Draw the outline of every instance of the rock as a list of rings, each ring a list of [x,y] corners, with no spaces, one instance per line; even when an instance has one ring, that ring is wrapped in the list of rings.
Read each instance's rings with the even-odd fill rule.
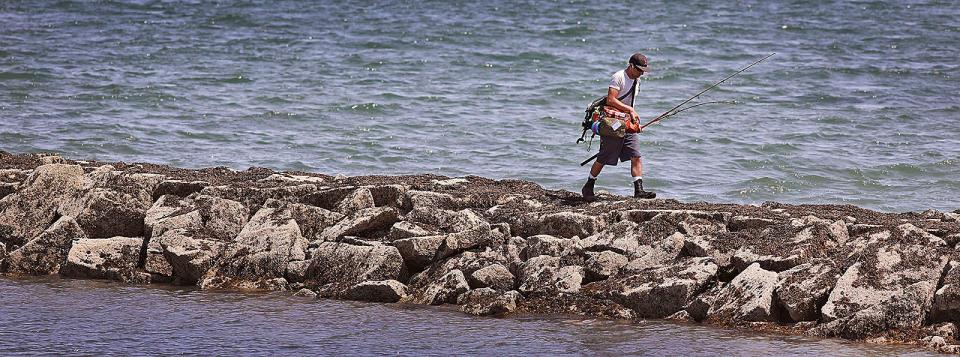
[[[637,246],[630,256],[630,260],[627,265],[621,268],[620,274],[627,275],[634,274],[647,269],[659,267],[677,259],[682,251],[685,239],[682,233],[677,232],[651,245],[644,244]]]
[[[818,334],[854,339],[860,339],[881,334],[888,331],[917,329],[922,326],[924,319],[924,310],[930,306],[935,285],[928,281],[920,281],[905,288],[861,310],[856,311],[849,315],[820,325],[816,329]]]
[[[432,305],[439,305],[447,303],[455,303],[458,297],[469,290],[469,285],[462,271],[455,269],[446,274],[437,281],[429,285],[423,295],[417,303]]]
[[[15,249],[32,239],[43,231],[57,218],[60,205],[79,194],[88,181],[84,175],[81,167],[77,165],[50,164],[37,167],[24,182],[19,191],[0,199],[0,243],[5,243],[8,249]]]
[[[169,230],[184,229],[192,231],[195,237],[225,242],[233,241],[248,221],[249,211],[243,204],[237,201],[206,195],[198,195],[193,198],[182,198],[172,195],[163,195],[146,212],[144,223],[149,236],[160,236]]]
[[[575,236],[586,237],[598,231],[599,223],[595,217],[580,213],[570,212],[561,212],[544,215],[539,219],[540,230],[539,234],[544,234],[567,238],[570,238]]]
[[[213,196],[240,202],[252,212],[256,212],[269,200],[274,200],[288,202],[297,202],[304,203],[313,194],[317,193],[318,189],[315,184],[301,184],[299,185],[288,185],[276,187],[259,188],[245,185],[233,186],[208,186],[203,188],[200,192],[201,195]]]
[[[209,185],[209,183],[202,181],[167,180],[166,180],[159,183],[152,193],[152,197],[154,201],[164,195],[172,195],[182,197],[186,197],[194,193],[199,192],[205,187]]]
[[[356,284],[344,291],[341,295],[344,299],[360,301],[391,303],[397,302],[407,296],[406,287],[403,283],[395,280],[384,280],[382,281],[367,281]]]
[[[167,259],[163,254],[163,248],[160,244],[156,242],[156,239],[152,239],[147,245],[146,253],[143,269],[151,275],[151,282],[162,283],[170,283],[173,279],[173,269]]]
[[[82,239],[75,241],[70,249],[65,264],[61,265],[60,274],[66,277],[116,280],[125,282],[144,283],[149,282],[149,274],[137,271],[137,265],[140,259],[140,251],[143,242],[143,238],[114,237],[106,239]]]
[[[74,219],[68,216],[63,216],[52,225],[35,238],[9,254],[6,259],[7,272],[11,274],[24,275],[40,275],[57,274],[62,264],[64,264],[71,248],[73,240],[86,239],[86,235]]]
[[[374,201],[375,206],[380,207],[386,206],[401,209],[409,206],[406,194],[409,188],[403,185],[394,184],[390,185],[384,185],[366,186],[365,188],[370,191]]]
[[[603,251],[599,253],[588,253],[589,258],[587,260],[584,267],[585,273],[585,278],[587,282],[597,281],[606,279],[617,274],[621,268],[627,265],[629,261],[625,256],[611,251]]]
[[[934,299],[930,313],[930,322],[937,322],[960,321],[960,263],[956,262],[951,262],[947,267],[946,273],[942,280],[942,286],[935,292]]]
[[[613,294],[613,300],[633,310],[638,317],[659,318],[669,316],[684,309],[716,276],[718,268],[711,258],[691,258],[673,264],[653,269],[649,269],[625,278],[603,282],[604,286],[609,286]]]
[[[584,270],[581,266],[566,266],[560,267],[560,259],[555,257],[543,256],[539,256],[529,259],[524,265],[522,273],[521,284],[518,290],[524,294],[539,293],[548,294],[559,293],[575,293],[580,291],[583,280]]]
[[[707,317],[711,307],[716,299],[727,284],[722,282],[718,282],[716,284],[701,293],[690,301],[685,310],[690,318],[698,322],[704,321]]]
[[[428,191],[423,191],[409,190],[406,194],[412,208],[415,210],[419,208],[429,208],[454,209],[458,206],[458,202],[452,195]]]
[[[61,206],[62,214],[74,217],[90,238],[103,238],[117,236],[144,236],[144,221],[145,213],[150,204],[138,200],[134,196],[109,189],[94,188],[75,201],[70,201]]]
[[[352,235],[358,235],[373,230],[386,229],[398,221],[398,214],[395,209],[388,207],[378,207],[359,210],[353,218],[345,219],[335,225],[324,230],[320,236],[327,241],[335,241],[343,236]]]
[[[500,291],[509,290],[513,289],[515,280],[513,274],[504,266],[500,264],[493,264],[474,271],[469,277],[469,283],[471,287],[478,288],[491,288]]]
[[[333,285],[329,288],[338,292],[342,289],[364,281],[397,280],[403,280],[406,271],[402,257],[396,247],[383,245],[379,246],[356,246],[342,243],[324,242],[312,253],[313,257],[306,273],[305,282],[309,286],[318,286]]]
[[[787,256],[773,255],[759,255],[754,253],[748,248],[740,248],[735,252],[731,258],[731,263],[733,264],[735,271],[739,272],[744,270],[752,264],[759,264],[762,269],[777,272],[785,271],[801,264],[806,259],[796,254],[781,254]]]
[[[728,231],[737,231],[749,229],[763,229],[777,223],[774,220],[738,215],[731,218],[727,225]]]
[[[309,299],[313,299],[317,298],[317,293],[309,289],[305,288],[302,288],[292,295],[296,297],[301,297]]]
[[[479,248],[501,244],[504,237],[492,234],[490,228],[489,224],[484,224],[472,229],[448,234],[445,237],[443,242],[438,249],[438,258],[445,258],[460,253],[469,249]]]
[[[394,240],[415,237],[421,237],[435,235],[439,232],[430,231],[425,229],[414,223],[404,221],[400,221],[392,225],[385,239],[392,241]]]
[[[526,238],[526,247],[522,256],[529,257],[534,257],[542,255],[561,257],[578,254],[581,250],[578,240],[559,238],[548,235],[537,235]]]
[[[434,207],[418,207],[409,212],[405,217],[406,221],[434,227],[444,232],[462,232],[475,229],[482,227],[489,227],[489,223],[482,217],[471,210],[467,209],[456,211],[447,210]]]
[[[404,262],[411,272],[417,272],[422,271],[425,267],[431,263],[438,252],[440,246],[445,241],[446,237],[441,235],[434,236],[416,237],[395,240],[391,244],[396,247]]]
[[[322,208],[304,204],[281,201],[267,201],[267,205],[274,205],[278,207],[282,206],[290,210],[294,219],[297,223],[301,230],[301,235],[309,241],[314,241],[319,239],[323,239],[322,232],[342,221],[345,217],[343,214]]]
[[[361,210],[375,207],[374,197],[368,188],[358,188],[342,199],[335,210],[346,215],[352,215]]]
[[[156,244],[164,259],[170,267],[169,276],[178,284],[190,285],[194,284],[204,277],[209,270],[215,266],[226,248],[226,244],[218,241],[199,239],[195,239],[187,235],[187,231],[179,229],[165,232],[162,236],[153,238],[149,244]],[[162,274],[162,263],[157,262],[159,269],[152,269]]]
[[[937,349],[942,348],[947,346],[947,342],[943,337],[937,336],[929,336],[921,340],[927,348],[933,349]]]
[[[803,321],[816,321],[820,315],[820,308],[825,302],[840,274],[830,260],[822,260],[814,263],[802,264],[780,273],[775,293],[777,303],[785,308],[791,320],[796,322]]]
[[[510,313],[516,310],[517,304],[521,297],[520,293],[516,291],[509,291],[502,294],[491,288],[480,288],[461,294],[457,302],[460,306],[460,310],[468,314],[478,316],[502,316]]]
[[[200,284],[201,288],[208,289],[240,288],[258,290],[263,287],[286,289],[285,272],[289,261],[304,260],[306,256],[307,241],[301,236],[299,227],[288,209],[280,208],[262,207],[249,221],[231,244],[226,247],[221,261],[204,276]]]
[[[754,263],[741,273],[722,289],[715,299],[708,313],[708,318],[717,321],[747,321],[752,322],[777,321],[774,313],[773,296],[778,280],[778,273],[762,269],[758,263]]]
[[[311,262],[310,260],[294,260],[289,262],[288,262],[285,275],[286,280],[291,283],[302,283],[306,278],[306,274],[308,269]]]

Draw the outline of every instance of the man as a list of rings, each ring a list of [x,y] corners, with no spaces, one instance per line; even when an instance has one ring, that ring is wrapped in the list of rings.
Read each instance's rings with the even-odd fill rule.
[[[627,133],[624,138],[601,136],[600,151],[590,170],[590,175],[582,190],[583,198],[590,203],[595,200],[594,188],[597,177],[605,165],[611,165],[616,166],[619,162],[630,160],[634,189],[634,198],[651,199],[656,197],[656,193],[643,190],[642,181],[642,166],[638,133]],[[635,96],[638,91],[634,85],[634,81],[639,81],[641,76],[649,70],[647,57],[638,52],[630,57],[627,68],[613,74],[608,90],[606,105],[627,114],[635,127],[639,128],[639,117],[633,106]],[[621,95],[626,92],[626,96]]]

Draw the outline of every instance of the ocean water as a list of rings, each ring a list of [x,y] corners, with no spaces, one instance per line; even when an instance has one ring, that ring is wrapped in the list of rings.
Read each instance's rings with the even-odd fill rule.
[[[352,175],[429,173],[528,179],[552,189],[578,190],[588,170],[577,165],[599,147],[574,144],[585,105],[605,92],[611,73],[622,68],[632,51],[646,52],[654,69],[645,77],[635,106],[646,120],[769,52],[778,54],[703,96],[701,100],[736,100],[739,104],[694,108],[642,133],[646,186],[664,197],[690,201],[757,203],[769,200],[792,203],[848,203],[885,211],[960,209],[960,59],[960,1],[707,1],[673,2],[499,1],[248,1],[6,1],[0,2],[0,149],[16,152],[57,152],[76,159],[163,163],[186,167],[226,166],[240,170],[252,166]],[[606,167],[598,187],[620,195],[631,193],[628,167]]]
[[[659,321],[632,322],[588,319],[566,316],[517,316],[506,318],[474,318],[461,313],[448,305],[439,307],[360,303],[329,300],[308,300],[283,294],[236,294],[199,291],[193,289],[138,287],[106,282],[51,279],[11,280],[0,277],[0,335],[0,355],[200,355],[308,355],[341,356],[365,355],[440,356],[462,355],[603,356],[645,355],[655,356],[795,356],[934,355],[915,346],[870,345],[840,340],[790,336],[765,335]]]

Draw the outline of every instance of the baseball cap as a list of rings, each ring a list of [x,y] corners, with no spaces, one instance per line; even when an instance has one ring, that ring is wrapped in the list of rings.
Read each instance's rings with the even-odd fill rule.
[[[630,64],[645,72],[649,72],[648,61],[646,56],[639,52],[632,54],[629,60]]]

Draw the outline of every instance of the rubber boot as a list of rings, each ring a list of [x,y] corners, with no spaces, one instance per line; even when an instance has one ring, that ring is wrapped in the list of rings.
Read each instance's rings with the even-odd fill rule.
[[[637,179],[639,180],[634,181],[634,197],[642,199],[652,199],[656,197],[656,193],[644,190],[642,184],[642,179]]]
[[[589,177],[587,181],[582,188],[582,195],[584,200],[588,202],[592,202],[596,200],[596,197],[594,193],[594,187],[596,182],[595,178],[591,179]]]

